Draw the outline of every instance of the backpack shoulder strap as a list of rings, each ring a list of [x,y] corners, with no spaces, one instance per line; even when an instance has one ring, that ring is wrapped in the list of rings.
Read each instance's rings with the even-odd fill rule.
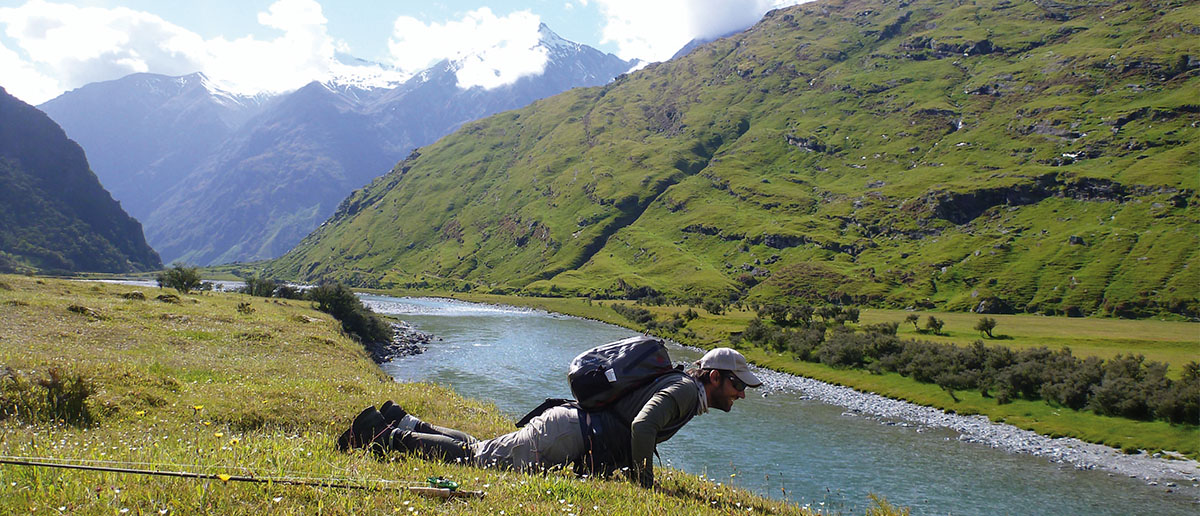
[[[547,410],[551,408],[564,405],[575,402],[576,400],[555,398],[548,398],[541,404],[533,409],[519,420],[515,425],[517,428],[521,428],[528,424],[533,419],[545,412]]]

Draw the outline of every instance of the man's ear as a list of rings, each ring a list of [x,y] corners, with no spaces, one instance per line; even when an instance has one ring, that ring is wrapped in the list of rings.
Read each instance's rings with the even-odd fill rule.
[[[715,370],[710,370],[708,377],[708,384],[714,386],[719,384],[721,380],[721,374],[719,371],[714,369]]]

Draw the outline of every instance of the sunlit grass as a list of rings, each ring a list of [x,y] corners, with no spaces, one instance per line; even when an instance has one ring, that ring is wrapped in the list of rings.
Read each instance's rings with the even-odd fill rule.
[[[389,514],[472,513],[505,514],[707,514],[810,513],[793,504],[765,498],[724,484],[664,468],[659,475],[661,490],[648,491],[622,480],[580,479],[565,472],[531,475],[444,464],[412,458],[336,452],[332,442],[361,408],[391,399],[431,422],[458,428],[482,437],[510,431],[513,423],[492,405],[462,398],[439,385],[395,383],[371,362],[362,348],[339,333],[337,322],[299,302],[267,300],[232,294],[184,295],[179,304],[156,301],[157,289],[0,275],[0,364],[23,376],[38,377],[52,366],[90,380],[96,391],[87,401],[94,423],[83,426],[9,418],[0,422],[0,456],[68,461],[112,467],[362,484],[367,490],[327,488],[0,465],[0,506],[6,514]],[[484,499],[442,499],[422,497],[395,487],[422,485],[432,475],[456,480],[462,489],[486,492]],[[102,317],[96,318],[67,310],[71,304],[86,306]],[[143,290],[148,300],[128,300],[119,295]],[[241,314],[236,305],[249,299],[255,311]]]
[[[873,374],[865,370],[837,369],[823,364],[806,362],[756,348],[742,350],[753,363],[765,367],[962,414],[981,414],[998,421],[1051,436],[1068,436],[1127,450],[1173,450],[1195,458],[1200,456],[1200,432],[1195,425],[1176,425],[1161,421],[1138,421],[1052,406],[1042,401],[1017,400],[1003,405],[974,391],[956,391],[953,396],[936,385],[921,383],[895,373]],[[1118,354],[1138,354],[1169,364],[1168,375],[1177,378],[1184,363],[1200,360],[1200,324],[1171,321],[1052,317],[1029,315],[990,315],[998,320],[993,339],[985,339],[973,328],[981,314],[868,309],[861,312],[859,325],[899,321],[901,337],[966,345],[976,341],[1019,349],[1043,346],[1053,349],[1069,347],[1075,356],[1109,358]],[[611,308],[612,304],[633,305],[631,301],[615,300],[593,301],[576,298],[543,298],[465,294],[447,294],[461,299],[532,307],[595,319],[628,327],[632,324]],[[748,322],[756,316],[753,311],[732,309],[718,316],[696,308],[700,317],[688,323],[683,331],[661,335],[685,344],[707,348],[730,345],[729,334],[744,330]],[[923,322],[929,314],[945,320],[944,335],[921,334],[903,320],[911,313],[917,313]],[[663,321],[689,308],[678,306],[643,306]]]

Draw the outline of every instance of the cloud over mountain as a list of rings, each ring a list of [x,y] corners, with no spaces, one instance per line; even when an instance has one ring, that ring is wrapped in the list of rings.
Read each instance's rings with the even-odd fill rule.
[[[426,24],[412,17],[401,17],[396,20],[389,47],[397,68],[414,72],[424,69],[443,59],[460,62],[457,72],[458,86],[463,89],[478,86],[488,89],[512,83],[521,77],[542,74],[548,59],[546,48],[539,45],[539,33],[540,17],[526,10],[515,12],[505,16],[496,16],[487,6],[467,13],[461,20]]]
[[[365,67],[372,75],[394,75],[388,79],[396,83],[408,77],[375,65],[351,66],[336,60],[336,53],[346,45],[329,34],[321,6],[314,0],[279,0],[257,16],[258,23],[281,32],[275,38],[242,37],[230,40],[222,36],[208,39],[153,14],[125,8],[84,7],[33,0],[18,7],[0,8],[5,34],[17,44],[13,49],[0,48],[0,61],[7,70],[17,70],[26,80],[12,82],[27,85],[15,93],[36,104],[70,89],[139,72],[152,72],[167,75],[183,75],[199,71],[228,91],[245,94],[294,90],[313,80],[323,80],[336,75],[361,75]]]
[[[615,42],[619,48],[618,55],[626,59],[639,58],[651,61],[665,61],[683,46],[694,39],[710,39],[744,29],[754,24],[769,10],[804,3],[812,0],[658,0],[650,2],[643,0],[594,0],[606,17],[602,43]]]

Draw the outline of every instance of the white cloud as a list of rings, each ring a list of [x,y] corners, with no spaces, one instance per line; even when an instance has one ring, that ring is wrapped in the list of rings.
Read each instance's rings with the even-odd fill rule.
[[[378,68],[366,70],[335,62],[335,51],[345,46],[329,36],[321,6],[314,0],[279,0],[257,16],[259,23],[283,33],[272,39],[259,39],[251,36],[230,40],[219,38],[209,40],[154,15],[125,8],[80,7],[34,0],[17,7],[0,9],[0,25],[20,50],[0,53],[0,62],[5,72],[0,84],[13,91],[31,91],[24,99],[32,103],[40,103],[67,89],[98,81],[115,79],[134,72],[150,72],[168,75],[181,75],[201,71],[221,87],[238,93],[279,92],[297,88],[312,80],[325,80],[335,73],[367,75],[382,73]]]
[[[499,18],[488,8],[484,7],[467,13],[462,20],[426,24],[414,18],[401,16],[395,22],[389,48],[396,67],[410,73],[422,70],[442,59],[448,59],[460,63],[457,75],[459,88],[478,86],[492,88],[511,83],[522,77],[542,73],[548,59],[547,50],[539,45],[540,18],[528,11],[519,11]]]
[[[131,73],[153,70],[166,74],[182,74],[196,71],[203,58],[203,40],[197,35],[154,16],[124,8],[110,9],[84,8],[35,0],[18,7],[0,9],[0,18],[6,27],[6,35],[14,40],[27,57],[21,61],[21,67],[42,76],[54,77],[61,88],[74,88],[93,81],[111,79]],[[35,85],[18,85],[21,78],[13,81],[15,88],[38,90]],[[30,98],[35,101],[46,98]]]
[[[271,40],[260,40],[249,36],[229,41],[221,37],[207,42],[209,56],[204,68],[206,74],[226,88],[239,93],[252,93],[260,91],[284,91],[297,88],[315,79],[323,79],[329,76],[334,62],[334,55],[337,45],[327,31],[325,18],[319,5],[313,0],[279,0],[270,6],[267,12],[258,13],[259,24],[282,31],[283,35]]]
[[[31,65],[20,58],[15,52],[0,44],[0,70],[4,70],[3,77],[0,77],[0,86],[4,87],[8,93],[30,104],[39,104],[53,97],[62,91],[57,81],[41,73]]]
[[[712,38],[747,28],[757,22],[769,10],[805,2],[809,0],[595,0],[606,18],[602,43],[614,42],[618,45],[618,55],[626,59],[638,58],[651,61],[660,61],[668,59],[691,40],[699,38]]]

